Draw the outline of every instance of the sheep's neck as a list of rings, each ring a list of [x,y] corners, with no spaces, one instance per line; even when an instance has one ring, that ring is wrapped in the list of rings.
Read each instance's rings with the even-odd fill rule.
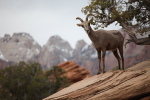
[[[96,34],[94,34],[95,32],[91,27],[90,25],[90,33],[88,35],[92,42],[94,43],[94,41],[95,41],[97,37],[96,38]]]

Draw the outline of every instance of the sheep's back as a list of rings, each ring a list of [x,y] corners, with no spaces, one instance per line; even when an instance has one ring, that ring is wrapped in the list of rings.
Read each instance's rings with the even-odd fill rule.
[[[98,36],[97,40],[98,39],[96,43],[94,43],[95,48],[98,48],[96,49],[106,47],[108,51],[109,50],[116,49],[119,45],[123,45],[124,39],[124,37],[122,35],[120,31],[114,30],[107,31],[105,30],[101,30],[97,31],[97,38]]]

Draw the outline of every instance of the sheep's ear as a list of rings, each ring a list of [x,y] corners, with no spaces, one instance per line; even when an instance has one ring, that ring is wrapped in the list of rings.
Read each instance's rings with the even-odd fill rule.
[[[83,24],[77,24],[77,26],[82,27],[83,27]]]

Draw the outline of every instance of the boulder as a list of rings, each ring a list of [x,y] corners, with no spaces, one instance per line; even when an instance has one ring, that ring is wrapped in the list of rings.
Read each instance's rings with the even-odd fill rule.
[[[64,70],[65,70],[66,74],[65,72],[65,75],[70,81],[74,83],[75,82],[77,82],[86,78],[90,76],[90,75],[89,71],[82,67],[81,67],[74,62],[72,61],[66,61],[68,62],[64,62],[58,65],[58,66]]]

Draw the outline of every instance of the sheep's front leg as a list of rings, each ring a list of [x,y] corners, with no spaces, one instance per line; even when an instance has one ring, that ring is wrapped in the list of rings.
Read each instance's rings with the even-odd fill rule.
[[[102,49],[102,54],[103,52],[102,56],[103,66],[103,73],[105,73],[105,59],[106,49]]]
[[[101,51],[97,51],[98,55],[99,68],[97,75],[100,74],[101,70]]]

